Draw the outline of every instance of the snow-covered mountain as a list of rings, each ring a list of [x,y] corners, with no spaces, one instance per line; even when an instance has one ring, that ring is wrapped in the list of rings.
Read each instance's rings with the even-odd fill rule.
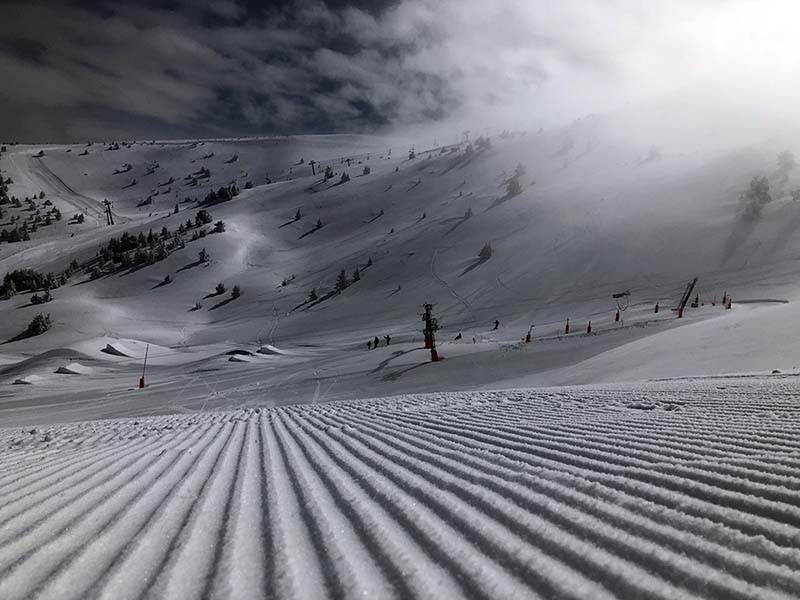
[[[777,154],[792,147],[792,136],[776,136],[723,150],[716,144],[688,143],[667,135],[644,144],[644,136],[621,135],[620,115],[588,118],[551,132],[517,132],[429,147],[411,140],[362,136],[319,136],[195,141],[147,141],[38,146],[6,145],[0,163],[8,194],[22,200],[20,207],[4,204],[0,227],[10,231],[41,216],[28,241],[0,244],[0,275],[20,268],[60,274],[75,260],[79,265],[46,305],[32,306],[30,290],[0,302],[0,385],[4,396],[35,408],[9,417],[21,423],[37,421],[39,403],[61,420],[190,407],[273,403],[439,390],[629,379],[794,367],[794,305],[764,300],[795,300],[798,248],[800,169],[777,166]],[[742,197],[754,176],[767,175],[771,199],[757,219],[744,219]],[[442,328],[437,335],[442,362],[432,366],[422,344],[422,304],[430,302]],[[99,249],[125,234],[146,240],[128,253],[131,264],[115,262]],[[671,310],[695,275],[701,306],[679,320]],[[52,328],[41,336],[25,337],[27,324],[39,312],[51,314]],[[130,395],[141,374],[146,343],[150,345],[145,389]],[[631,292],[618,323],[612,293]],[[135,259],[136,250],[156,252],[165,247],[159,259]],[[56,207],[63,217],[44,226],[45,215]],[[201,209],[210,213],[210,222],[195,227]],[[732,311],[721,308],[724,293],[733,297]],[[105,200],[110,202],[114,225],[107,224]],[[337,291],[341,271],[350,285]],[[381,346],[369,351],[367,343],[377,336]],[[491,257],[478,257],[486,243],[491,247]],[[521,343],[533,324],[533,343]],[[217,221],[224,221],[224,232],[213,233]],[[35,209],[23,200],[37,195]]]

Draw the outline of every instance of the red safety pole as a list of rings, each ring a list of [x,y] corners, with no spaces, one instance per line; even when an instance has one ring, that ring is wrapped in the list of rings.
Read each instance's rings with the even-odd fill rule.
[[[586,334],[591,334],[592,329],[591,322],[590,320],[588,323]]]
[[[139,389],[143,389],[145,386],[145,377],[146,363],[149,350],[149,344],[147,344],[146,349],[144,360],[143,369],[142,375],[139,382]]]
[[[656,315],[659,311],[659,304],[657,303],[655,305],[654,312]]]
[[[618,309],[616,312],[615,318],[615,322],[619,322],[620,320],[620,312]]]
[[[565,334],[569,334],[570,330],[569,323],[569,319],[567,319],[565,327]]]

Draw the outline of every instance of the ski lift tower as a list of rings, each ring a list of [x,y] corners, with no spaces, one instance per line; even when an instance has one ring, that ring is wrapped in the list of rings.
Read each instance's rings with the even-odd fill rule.
[[[105,206],[105,213],[107,220],[107,225],[113,225],[114,223],[113,214],[111,209],[112,203],[108,199],[104,199],[103,203]]]
[[[612,294],[612,297],[615,301],[617,308],[616,320],[622,323],[620,320],[620,315],[629,307],[630,295],[630,291],[627,290],[625,291]]]
[[[672,309],[678,313],[678,318],[682,318],[684,309],[697,283],[698,279],[696,276],[692,281],[688,283],[686,288],[677,308]]]
[[[439,328],[437,319],[432,316],[432,304],[426,303],[424,306],[424,312],[422,316],[425,326],[423,331],[425,339],[425,348],[431,350],[431,362],[437,362],[440,360],[436,348],[435,337],[435,333]]]

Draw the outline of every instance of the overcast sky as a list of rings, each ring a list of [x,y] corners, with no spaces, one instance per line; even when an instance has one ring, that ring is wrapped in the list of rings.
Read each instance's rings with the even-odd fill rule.
[[[800,51],[796,27],[800,17],[800,3],[789,0],[407,0],[396,1],[286,0],[270,3],[249,0],[77,1],[62,0],[13,2],[3,2],[0,21],[0,138],[31,141],[301,133],[367,132],[444,123],[459,127],[472,122],[473,128],[550,125],[653,98],[689,86],[758,78],[776,95],[784,94],[783,82],[799,79]]]

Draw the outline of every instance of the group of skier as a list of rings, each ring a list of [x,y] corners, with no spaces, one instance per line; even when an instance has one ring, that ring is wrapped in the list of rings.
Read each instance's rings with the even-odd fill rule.
[[[378,336],[374,336],[374,340],[369,340],[367,344],[369,349],[376,349],[380,344],[380,340]],[[389,346],[391,342],[391,336],[387,334],[387,335],[383,336],[387,346]]]
[[[380,338],[376,335],[373,340],[368,340],[367,344],[368,350],[370,350],[378,348],[380,344]],[[387,346],[389,346],[391,342],[391,336],[387,334],[383,336]],[[493,330],[497,330],[500,324],[499,320],[495,320]],[[462,334],[460,333],[453,339],[458,340],[462,340]],[[473,336],[472,340],[474,344],[476,342],[476,338]]]

